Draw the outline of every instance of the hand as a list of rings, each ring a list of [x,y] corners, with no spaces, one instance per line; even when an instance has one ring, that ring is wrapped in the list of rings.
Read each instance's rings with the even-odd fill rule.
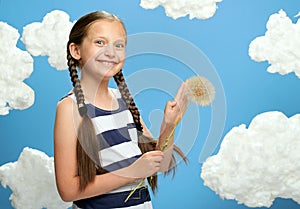
[[[163,161],[164,156],[163,152],[156,150],[158,151],[150,151],[146,153],[145,153],[137,160],[134,163],[118,172],[116,173],[119,175],[123,175],[123,176],[132,178],[141,179],[151,176],[156,173],[160,170],[162,159]]]
[[[166,124],[167,125],[171,125],[175,126],[179,123],[183,116],[187,108],[188,100],[188,96],[189,90],[185,81],[184,83],[182,83],[173,101],[168,101],[165,107],[164,114],[164,121]]]

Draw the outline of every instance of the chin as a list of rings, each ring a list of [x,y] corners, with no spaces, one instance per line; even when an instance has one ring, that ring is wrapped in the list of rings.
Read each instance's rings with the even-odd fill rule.
[[[111,78],[118,73],[121,69],[122,68],[118,68],[114,67],[110,69],[107,69],[104,75],[102,75],[104,79],[108,79]]]

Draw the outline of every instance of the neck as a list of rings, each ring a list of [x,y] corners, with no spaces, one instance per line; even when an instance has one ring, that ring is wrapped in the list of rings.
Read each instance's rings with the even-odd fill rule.
[[[84,76],[81,80],[81,84],[84,96],[86,99],[87,100],[93,103],[94,102],[100,99],[109,97],[110,93],[109,94],[108,86],[109,80],[102,80],[100,83],[99,80],[93,79],[95,80],[89,79],[85,79]]]

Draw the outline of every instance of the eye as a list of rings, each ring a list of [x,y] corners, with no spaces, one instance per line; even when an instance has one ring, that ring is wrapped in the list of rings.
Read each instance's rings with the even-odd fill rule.
[[[124,49],[126,45],[123,43],[116,43],[115,46],[117,49]]]
[[[105,46],[105,41],[103,40],[97,40],[97,44],[101,46]]]

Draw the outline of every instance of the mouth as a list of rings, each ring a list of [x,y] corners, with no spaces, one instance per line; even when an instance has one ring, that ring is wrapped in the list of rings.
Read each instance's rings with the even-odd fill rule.
[[[113,67],[113,66],[118,64],[118,63],[114,61],[100,60],[98,61],[103,65],[107,67]]]

